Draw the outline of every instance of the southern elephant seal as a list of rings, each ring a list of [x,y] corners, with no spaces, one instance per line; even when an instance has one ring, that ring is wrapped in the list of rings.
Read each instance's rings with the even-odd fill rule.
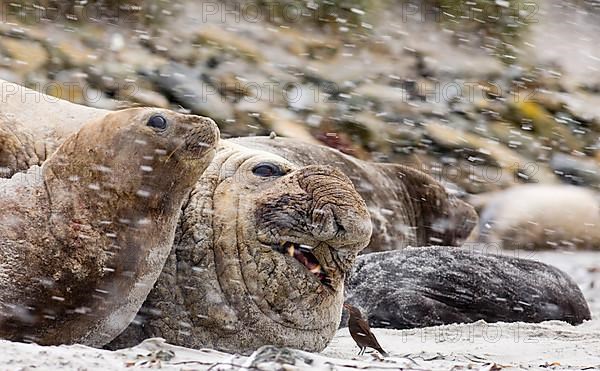
[[[358,258],[347,282],[347,301],[368,313],[370,324],[375,327],[398,329],[416,328],[456,323],[467,323],[483,320],[487,322],[540,322],[550,320],[560,320],[573,324],[579,324],[591,318],[590,310],[579,288],[565,273],[554,267],[536,261],[480,252],[462,248],[424,247],[362,255]]]
[[[560,185],[524,185],[511,188],[489,197],[481,214],[481,219],[477,238],[480,242],[493,243],[502,248],[513,249],[600,249],[600,196],[592,190],[574,186]]]
[[[107,114],[83,126],[60,146],[41,167],[33,167],[27,174],[17,173],[10,179],[0,179],[0,278],[0,338],[29,341],[45,344],[80,343],[96,346],[102,346],[120,333],[132,320],[155,282],[170,251],[182,204],[192,187],[213,158],[219,137],[218,130],[213,120],[159,109],[130,109]]]
[[[148,337],[160,336],[173,343],[190,347],[210,347],[237,352],[249,352],[265,344],[281,345],[312,351],[321,351],[335,335],[341,315],[344,291],[344,279],[358,253],[369,243],[372,228],[367,207],[347,176],[335,168],[327,165],[298,165],[272,153],[249,148],[224,141],[208,170],[200,177],[184,208],[173,249],[160,277],[136,320],[110,347],[118,347],[134,344]]]

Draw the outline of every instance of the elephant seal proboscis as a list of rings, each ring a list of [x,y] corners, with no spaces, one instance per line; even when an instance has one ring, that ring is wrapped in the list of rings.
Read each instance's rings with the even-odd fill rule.
[[[359,257],[347,283],[347,301],[363,310],[373,327],[400,329],[416,328],[456,323],[469,323],[481,320],[488,322],[539,322],[558,319],[575,325],[591,318],[590,310],[580,289],[567,274],[552,266],[536,261],[495,254],[490,254],[466,248],[422,247],[363,255]]]
[[[116,336],[130,323],[155,282],[170,251],[182,205],[190,190],[213,158],[219,135],[216,124],[210,119],[158,109],[130,109],[107,114],[85,125],[63,143],[40,168],[34,167],[26,174],[16,174],[10,179],[2,179],[0,186],[0,338],[13,340],[32,341],[43,344],[81,343],[100,347]]]

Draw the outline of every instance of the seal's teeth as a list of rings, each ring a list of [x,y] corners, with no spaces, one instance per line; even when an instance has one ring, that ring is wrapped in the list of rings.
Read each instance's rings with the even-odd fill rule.
[[[302,244],[298,244],[290,241],[286,241],[273,246],[273,249],[283,254],[286,254],[300,262],[310,273],[314,274],[323,285],[331,287],[332,279],[328,276],[327,271],[321,265],[311,251],[315,249],[313,246]]]
[[[320,264],[313,267],[314,268],[309,269],[310,272],[314,274],[318,274],[322,272]]]

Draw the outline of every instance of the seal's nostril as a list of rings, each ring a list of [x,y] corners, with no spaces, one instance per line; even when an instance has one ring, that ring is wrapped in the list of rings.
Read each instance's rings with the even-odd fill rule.
[[[334,214],[334,222],[337,228],[339,234],[347,233],[346,232],[346,230],[344,226],[342,225],[337,216],[337,214]]]

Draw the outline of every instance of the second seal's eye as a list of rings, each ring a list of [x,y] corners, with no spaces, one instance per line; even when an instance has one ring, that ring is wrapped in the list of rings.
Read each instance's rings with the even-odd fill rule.
[[[154,128],[162,130],[166,129],[167,125],[167,121],[162,115],[158,114],[151,116],[148,121],[147,125]]]
[[[255,166],[252,171],[254,175],[261,177],[277,177],[282,176],[286,174],[286,172],[278,166],[272,163],[264,162],[266,163],[260,163]]]

